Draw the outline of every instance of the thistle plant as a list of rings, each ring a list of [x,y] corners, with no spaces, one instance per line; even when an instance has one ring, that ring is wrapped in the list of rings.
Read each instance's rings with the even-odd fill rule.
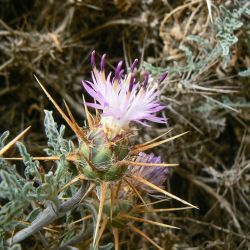
[[[63,138],[65,127],[61,126],[59,130],[50,111],[45,111],[45,130],[48,140],[47,156],[41,156],[31,157],[22,143],[17,143],[22,158],[2,158],[0,175],[2,180],[0,184],[1,197],[7,200],[3,205],[0,212],[2,237],[2,248],[16,246],[31,235],[45,247],[57,248],[72,247],[79,243],[85,248],[96,249],[120,249],[121,245],[120,239],[122,235],[128,238],[128,232],[138,234],[159,249],[164,249],[149,236],[140,229],[140,223],[147,223],[162,227],[176,229],[177,227],[145,218],[141,214],[153,212],[165,212],[192,208],[196,207],[165,190],[164,183],[168,177],[168,168],[178,165],[173,163],[163,163],[161,157],[147,151],[153,148],[182,136],[184,133],[165,139],[162,139],[168,132],[148,142],[136,144],[137,131],[132,124],[137,123],[141,126],[150,126],[150,123],[166,123],[166,119],[156,114],[165,108],[159,101],[159,86],[167,78],[167,73],[162,74],[156,82],[148,72],[144,72],[144,77],[142,81],[137,69],[138,60],[134,61],[126,74],[123,68],[123,61],[119,62],[114,73],[110,72],[106,77],[106,55],[102,55],[99,68],[96,63],[96,56],[94,51],[91,55],[92,75],[92,81],[82,81],[85,91],[93,98],[93,102],[83,102],[86,115],[86,126],[81,128],[65,102],[67,113],[59,106],[36,77],[40,86],[77,138],[77,143]],[[149,197],[155,197],[158,203],[164,200],[163,196],[174,199],[185,205],[184,207],[155,209]],[[0,156],[6,153],[8,149],[27,133],[28,128],[4,147],[4,142],[7,137],[7,133],[3,134],[0,141]],[[23,175],[18,174],[14,167],[8,162],[21,159],[26,167]],[[47,163],[52,164],[49,169]],[[91,113],[89,108],[96,112]]]

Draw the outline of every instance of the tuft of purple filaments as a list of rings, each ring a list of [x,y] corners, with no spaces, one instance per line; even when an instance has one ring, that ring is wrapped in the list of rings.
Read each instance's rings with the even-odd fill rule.
[[[165,108],[165,107],[158,102],[159,92],[157,88],[157,84],[153,84],[150,80],[149,72],[144,73],[144,82],[137,81],[135,75],[135,70],[138,63],[138,59],[134,60],[128,73],[124,75],[123,62],[119,62],[114,73],[110,72],[106,78],[105,74],[106,54],[101,57],[100,66],[100,70],[96,69],[95,52],[94,50],[91,55],[92,75],[92,81],[82,81],[83,85],[88,94],[94,98],[96,102],[92,103],[87,103],[88,106],[102,110],[101,118],[103,123],[114,126],[118,129],[124,129],[132,121],[134,121],[146,125],[145,121],[150,121],[158,123],[165,123],[166,119],[161,117],[157,117],[155,113]],[[158,80],[161,82],[168,76],[165,74]]]
[[[147,167],[147,163],[162,163],[161,157],[156,157],[153,153],[149,154],[144,153],[140,152],[138,156],[136,158],[135,162],[145,163],[145,166],[139,166],[141,167],[135,166],[129,166],[128,169],[128,173],[131,175],[142,177],[144,179],[161,188],[163,188],[163,185],[167,178],[168,169],[164,167],[148,166]],[[153,193],[157,191],[145,185],[141,184],[138,186],[138,183],[133,183],[136,188],[137,188],[148,193]]]

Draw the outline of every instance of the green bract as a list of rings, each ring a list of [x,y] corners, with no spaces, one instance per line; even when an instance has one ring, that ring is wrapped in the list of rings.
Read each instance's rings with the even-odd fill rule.
[[[79,152],[78,151],[81,169],[85,176],[90,179],[98,179],[106,181],[112,181],[117,180],[122,177],[128,166],[121,166],[116,163],[120,161],[127,157],[129,152],[128,145],[122,140],[117,140],[110,141],[105,135],[101,128],[98,128],[94,131],[90,132],[88,138],[91,143],[87,146],[84,142],[80,147]],[[90,160],[91,164],[87,162]]]

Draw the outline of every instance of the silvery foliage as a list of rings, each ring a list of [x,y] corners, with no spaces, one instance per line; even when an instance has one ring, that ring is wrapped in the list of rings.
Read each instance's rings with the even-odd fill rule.
[[[244,25],[243,18],[243,14],[250,16],[250,7],[249,3],[244,5],[234,9],[230,10],[223,6],[219,6],[220,15],[211,26],[214,32],[216,39],[216,44],[212,45],[209,40],[199,36],[195,35],[188,35],[185,39],[189,45],[183,44],[180,45],[179,49],[185,53],[187,63],[183,66],[175,65],[172,68],[171,66],[166,69],[157,67],[154,67],[149,63],[144,62],[144,67],[155,75],[158,75],[168,70],[171,77],[174,77],[183,73],[192,71],[194,73],[200,72],[207,66],[212,62],[218,59],[222,59],[224,61],[223,65],[226,67],[231,55],[230,53],[230,49],[233,45],[237,43],[238,39],[234,32]],[[202,53],[198,59],[195,52],[191,46],[190,47],[190,42],[196,45],[198,44],[199,46],[194,46],[195,49],[200,48]]]
[[[168,69],[170,78],[176,79],[179,76],[183,76],[183,72],[188,74],[189,78],[180,82],[183,89],[192,90],[192,83],[199,85],[199,76],[203,73],[208,73],[209,65],[213,65],[217,61],[221,61],[224,68],[226,68],[231,57],[231,50],[233,45],[237,43],[238,39],[235,32],[244,25],[244,15],[250,16],[250,4],[246,2],[243,6],[240,2],[237,6],[230,10],[223,6],[219,7],[220,14],[213,24],[210,24],[215,36],[215,44],[212,44],[209,40],[197,35],[188,35],[179,47],[184,53],[186,58],[185,66],[179,65],[174,61],[174,65],[163,68],[155,67],[148,63],[144,62],[144,67],[154,75],[158,75]],[[209,125],[209,127],[215,129],[219,133],[223,131],[225,126],[225,118],[211,116],[211,113],[221,109],[221,105],[208,99],[204,101],[201,101],[199,105],[195,104],[192,111],[199,113],[200,117],[204,119]],[[226,95],[222,95],[222,100],[219,100],[222,104],[236,108],[249,107],[250,103],[245,99],[232,101]],[[250,76],[250,68],[237,73],[242,77],[246,77]],[[249,25],[245,25],[243,29],[249,34]],[[197,47],[199,50],[199,57],[197,57]],[[171,87],[168,86],[168,91],[171,91]],[[209,117],[213,117],[213,119],[208,119]]]
[[[23,161],[25,168],[24,172],[17,171],[16,167],[3,159],[0,159],[0,197],[2,206],[0,210],[0,249],[5,249],[4,242],[10,235],[13,230],[17,231],[26,227],[27,223],[33,221],[48,203],[53,204],[56,209],[59,203],[58,191],[67,183],[78,174],[74,167],[69,165],[65,156],[74,150],[74,145],[72,141],[63,138],[65,126],[58,127],[52,116],[52,111],[45,111],[45,121],[44,123],[46,135],[48,139],[48,146],[45,150],[48,156],[58,156],[59,160],[49,162],[50,171],[41,171],[41,167],[44,163],[40,163],[31,157],[23,143],[19,142],[17,144],[21,157],[23,157]],[[60,192],[60,196],[65,195],[70,198],[78,189],[73,185],[64,191]],[[68,231],[66,226],[64,238],[60,241],[62,245],[74,236],[74,232]],[[4,147],[6,141],[9,134],[8,130],[0,136],[0,149]],[[74,221],[70,210],[66,215],[66,225]],[[7,249],[21,249],[20,245],[17,244]],[[85,215],[85,210],[78,208],[80,215]],[[95,212],[90,204],[92,210],[92,214]]]
[[[32,222],[42,214],[45,207],[52,205],[55,210],[63,203],[58,199],[64,196],[70,199],[78,190],[76,186],[72,185],[64,191],[60,191],[62,187],[79,174],[74,166],[66,161],[66,156],[75,150],[73,142],[63,138],[65,129],[64,124],[59,128],[53,118],[51,111],[45,110],[45,119],[44,121],[45,131],[48,141],[47,143],[48,147],[44,150],[48,156],[57,156],[60,160],[50,161],[51,170],[47,172],[41,169],[42,163],[33,159],[28,152],[24,144],[20,142],[16,143],[24,163],[25,168],[23,173],[18,172],[15,166],[0,158],[0,197],[2,206],[0,212],[0,249],[17,250],[22,249],[20,244],[14,244],[13,246],[6,248],[6,240],[11,234],[11,232],[20,230],[26,227],[27,223]],[[60,235],[59,243],[58,247],[70,249],[78,249],[70,245],[77,239],[83,240],[85,236],[92,233],[97,219],[96,205],[85,202],[70,210],[65,215],[64,232],[62,236]],[[87,224],[83,222],[81,232],[73,232],[69,225],[74,221],[73,213],[77,213],[82,217],[86,216],[86,212],[91,213],[94,220]],[[0,149],[4,147],[6,141],[9,134],[8,130],[0,136]],[[113,243],[109,243],[98,247],[98,249],[109,250],[113,248]],[[93,249],[92,244],[89,249]]]

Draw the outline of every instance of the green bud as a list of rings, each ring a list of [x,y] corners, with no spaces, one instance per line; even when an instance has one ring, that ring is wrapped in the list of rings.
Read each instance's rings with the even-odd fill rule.
[[[128,167],[119,165],[116,163],[122,160],[128,155],[128,147],[122,138],[117,139],[110,142],[105,133],[99,128],[89,133],[88,139],[91,143],[87,145],[83,143],[80,147],[79,152],[80,159],[83,173],[90,179],[99,179],[105,181],[114,181],[120,179],[124,174],[127,168]],[[88,159],[91,164],[86,161],[86,157]]]

